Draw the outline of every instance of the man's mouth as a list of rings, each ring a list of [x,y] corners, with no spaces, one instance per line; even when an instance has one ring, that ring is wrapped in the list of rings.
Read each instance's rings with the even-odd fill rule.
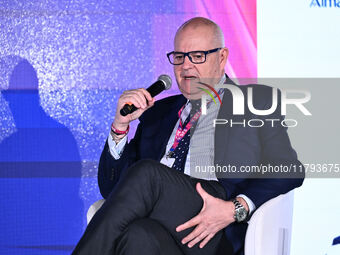
[[[196,76],[192,76],[188,75],[189,76],[184,76],[182,77],[186,80],[192,80],[198,78]]]

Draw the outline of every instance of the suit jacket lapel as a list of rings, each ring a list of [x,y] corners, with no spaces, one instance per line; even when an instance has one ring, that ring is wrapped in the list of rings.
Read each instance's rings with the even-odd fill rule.
[[[221,165],[225,164],[226,157],[227,153],[228,153],[226,149],[228,142],[229,133],[230,131],[227,125],[216,125],[215,130],[214,143],[215,141],[214,152],[214,161],[215,165],[217,164]],[[226,89],[224,89],[224,93],[221,107],[220,108],[217,117],[217,119],[225,119],[229,121],[232,117],[233,102],[232,95],[230,91]],[[235,84],[232,80],[231,81],[227,75],[226,74],[226,79],[225,84]]]
[[[187,99],[184,96],[180,95],[176,101],[167,109],[169,109],[167,113],[162,116],[164,116],[161,121],[160,129],[164,135],[160,137],[160,148],[162,148],[159,153],[158,158],[160,160],[164,154],[168,142],[176,123],[178,120],[178,112],[180,109],[185,103]]]

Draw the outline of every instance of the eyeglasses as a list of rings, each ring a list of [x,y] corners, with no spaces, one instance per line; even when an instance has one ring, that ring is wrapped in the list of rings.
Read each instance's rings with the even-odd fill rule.
[[[223,48],[216,48],[211,50],[205,51],[193,51],[185,53],[186,52],[179,52],[173,51],[169,53],[167,53],[167,57],[168,57],[170,63],[174,65],[180,65],[184,63],[185,57],[186,56],[188,56],[189,59],[192,63],[197,64],[201,64],[205,62],[207,54],[213,53]]]

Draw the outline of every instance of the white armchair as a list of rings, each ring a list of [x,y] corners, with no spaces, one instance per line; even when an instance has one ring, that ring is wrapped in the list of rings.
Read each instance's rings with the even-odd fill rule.
[[[89,223],[96,212],[98,211],[105,201],[105,199],[102,199],[97,201],[93,204],[92,204],[88,210],[87,215],[87,224],[89,224]]]
[[[245,255],[289,255],[290,253],[291,234],[293,209],[293,191],[274,198],[268,201],[255,211],[248,223],[248,227],[245,240]]]
[[[292,222],[293,202],[293,191],[286,194],[281,195],[268,201],[255,211],[248,223],[249,223],[245,240],[245,255],[289,255],[290,247]],[[102,199],[94,203],[89,209],[87,213],[87,222],[89,223],[93,216],[106,200]]]

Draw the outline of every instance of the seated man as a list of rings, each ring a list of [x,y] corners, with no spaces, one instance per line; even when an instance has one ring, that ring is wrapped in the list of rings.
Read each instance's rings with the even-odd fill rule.
[[[90,222],[83,236],[72,254],[186,254],[242,254],[247,225],[246,221],[254,210],[270,199],[287,192],[301,185],[304,178],[247,178],[253,176],[234,176],[211,173],[195,173],[193,166],[225,166],[230,165],[239,170],[241,166],[280,165],[301,165],[295,152],[292,148],[285,127],[268,122],[257,128],[240,125],[224,126],[212,124],[214,119],[233,119],[232,95],[228,89],[219,89],[215,96],[222,99],[222,104],[208,102],[207,107],[208,114],[203,114],[200,105],[204,84],[209,87],[224,84],[233,84],[247,96],[247,88],[253,87],[253,104],[256,109],[267,109],[271,107],[272,95],[271,88],[260,85],[237,86],[224,73],[228,52],[225,47],[223,34],[219,26],[210,20],[198,17],[185,22],[177,31],[174,41],[174,51],[168,54],[169,61],[173,65],[178,86],[182,94],[166,98],[156,102],[144,88],[125,91],[118,100],[117,110],[111,130],[100,159],[98,178],[101,193],[106,201]],[[134,137],[128,144],[126,135],[129,129],[129,123],[139,117],[140,122]],[[128,102],[132,103],[139,109],[125,117],[120,114],[120,109]],[[264,119],[252,113],[246,107],[243,118]],[[278,110],[271,114],[268,118],[284,120]]]

